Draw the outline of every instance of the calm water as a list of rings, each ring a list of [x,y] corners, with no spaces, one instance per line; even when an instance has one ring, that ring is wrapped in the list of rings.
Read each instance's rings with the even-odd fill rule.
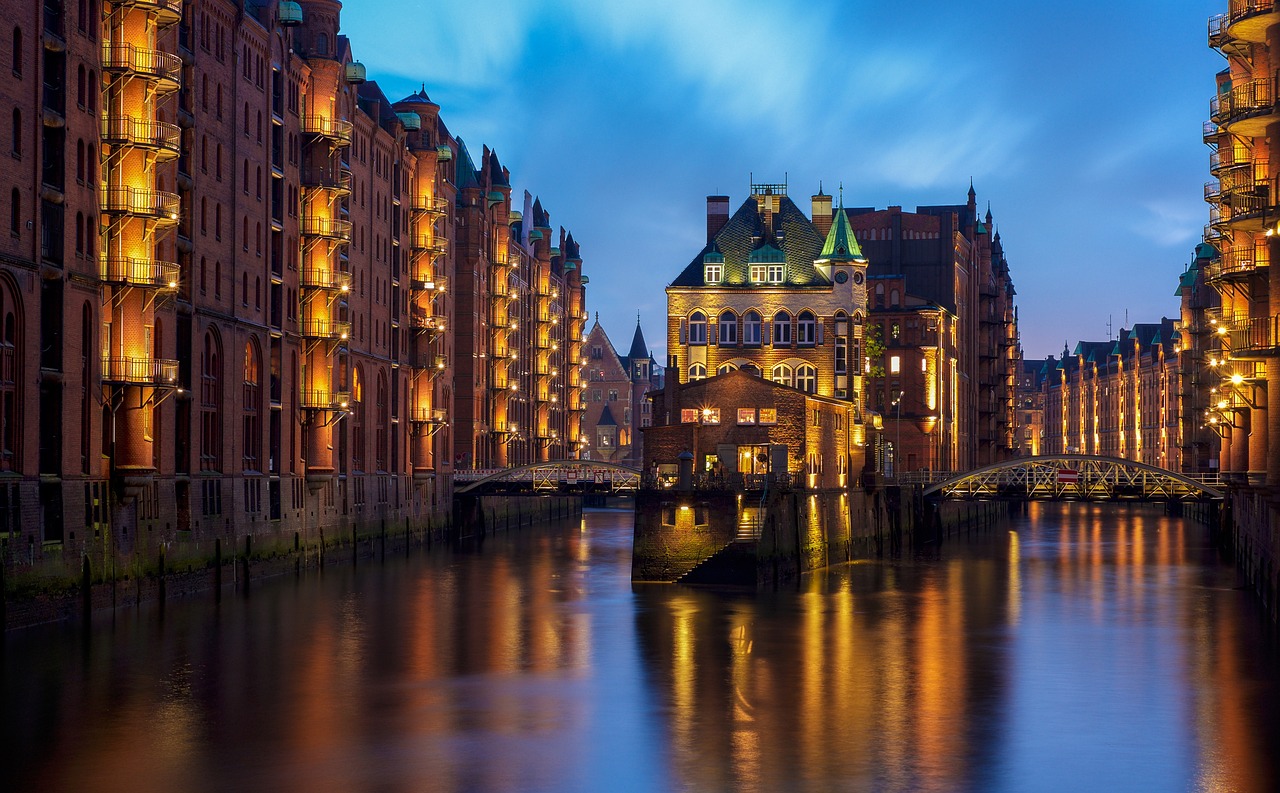
[[[0,788],[9,790],[586,791],[614,790],[1135,791],[1272,791],[1280,789],[1280,652],[1232,570],[1216,560],[1198,526],[1150,512],[1078,505],[1037,507],[1006,530],[949,545],[938,559],[850,565],[812,576],[791,591],[751,596],[630,585],[630,514],[594,511],[577,523],[489,541],[477,552],[423,556],[328,570],[321,577],[258,584],[247,598],[185,603],[102,616],[88,638],[73,625],[10,634],[4,650],[0,704]]]

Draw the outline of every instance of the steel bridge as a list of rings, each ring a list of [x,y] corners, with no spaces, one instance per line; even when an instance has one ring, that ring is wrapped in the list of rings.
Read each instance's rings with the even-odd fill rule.
[[[616,493],[629,494],[637,491],[641,483],[641,470],[626,466],[592,460],[562,460],[536,463],[511,468],[459,471],[454,473],[455,494],[495,495],[500,494],[600,493]]]
[[[1201,476],[1182,474],[1131,460],[1111,457],[1072,454],[1016,458],[962,473],[922,472],[900,476],[898,482],[925,485],[924,497],[935,500],[1079,500],[1102,501],[1216,501],[1224,498],[1221,480],[1217,475]]]

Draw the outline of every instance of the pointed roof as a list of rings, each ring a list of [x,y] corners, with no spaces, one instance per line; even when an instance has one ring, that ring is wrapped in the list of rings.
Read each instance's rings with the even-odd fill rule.
[[[459,189],[476,188],[480,186],[476,167],[463,140],[459,136],[456,140],[459,150],[459,154],[456,165],[456,178]]]
[[[639,315],[637,317],[637,323],[633,338],[632,343],[627,356],[631,361],[642,360],[646,359],[649,355],[648,347],[643,336]]]
[[[438,110],[440,106],[429,98],[425,90],[425,83],[419,92],[413,93],[396,103],[396,105],[411,104],[419,104],[433,106]]]
[[[504,170],[497,157],[496,151],[492,150],[489,153],[489,165],[490,175],[492,182],[495,186],[509,186],[509,181],[504,172]]]
[[[820,254],[816,257],[816,261],[857,261],[866,262],[841,201],[841,205],[837,211]]]
[[[786,284],[793,286],[812,286],[829,285],[830,281],[815,270],[814,261],[822,248],[823,238],[811,221],[786,195],[780,195],[769,229],[765,224],[755,197],[748,197],[714,237],[669,285],[676,287],[699,287],[705,285],[704,256],[720,254],[724,258],[721,286],[752,286],[749,277],[749,262],[770,261],[786,261]]]

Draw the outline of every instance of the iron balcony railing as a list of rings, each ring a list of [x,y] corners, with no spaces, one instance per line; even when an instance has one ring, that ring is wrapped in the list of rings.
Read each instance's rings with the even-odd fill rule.
[[[101,257],[100,262],[100,280],[104,283],[113,285],[167,290],[176,289],[180,280],[181,270],[177,263],[137,257]]]
[[[1245,118],[1275,112],[1276,99],[1271,78],[1256,78],[1233,85],[1228,89],[1213,96],[1210,102],[1210,121],[1225,126]]]
[[[305,288],[310,288],[344,292],[349,292],[352,284],[352,277],[351,273],[312,267],[304,267],[300,276],[300,285]]]
[[[159,158],[167,160],[179,156],[181,147],[181,130],[177,125],[165,122],[138,119],[131,116],[109,115],[102,118],[101,142],[119,146],[127,146],[147,149],[155,152]]]
[[[410,246],[415,250],[428,252],[434,256],[444,255],[447,251],[447,239],[438,236],[433,232],[428,233],[420,232],[414,232],[410,238]]]
[[[1231,356],[1236,357],[1248,354],[1280,354],[1280,335],[1277,327],[1280,316],[1273,315],[1237,320],[1229,325],[1227,335]]]
[[[435,292],[442,292],[446,290],[447,280],[446,276],[433,276],[425,278],[420,277],[410,279],[410,289],[414,291]]]
[[[102,383],[112,384],[156,386],[167,386],[176,387],[179,364],[177,360],[127,356],[119,357],[107,356],[102,358]]]
[[[180,198],[176,193],[151,189],[108,185],[103,187],[101,197],[101,209],[106,214],[124,214],[153,219],[169,223],[175,223],[179,220]]]
[[[344,146],[350,144],[352,138],[353,126],[352,122],[321,115],[311,115],[302,117],[301,122],[302,133],[314,135],[334,141]]]
[[[330,218],[313,216],[304,216],[301,220],[301,233],[305,235],[345,241],[350,241],[353,224],[349,221]]]
[[[444,214],[447,210],[448,204],[448,199],[443,197],[424,195],[416,195],[411,197],[410,204],[412,210],[426,213],[436,215]]]
[[[1233,169],[1244,168],[1250,164],[1248,153],[1239,151],[1232,147],[1228,147],[1224,149],[1215,150],[1210,153],[1209,164],[1210,173],[1220,176],[1222,171]]]
[[[408,409],[408,418],[410,422],[421,424],[442,424],[446,423],[446,412],[444,409],[417,407]]]
[[[130,74],[153,81],[157,90],[166,92],[175,91],[180,87],[182,64],[180,56],[153,49],[141,48],[129,43],[105,43],[103,47],[102,66],[105,71]]]
[[[347,322],[324,319],[304,319],[299,323],[301,335],[306,338],[345,341],[350,338],[351,323]]]
[[[416,330],[432,332],[442,332],[446,326],[446,317],[421,311],[415,310],[410,315],[410,326]]]
[[[1216,145],[1219,137],[1222,131],[1218,125],[1211,121],[1205,121],[1202,125],[1202,138],[1205,143],[1211,145]]]
[[[303,170],[301,174],[301,183],[304,188],[324,189],[340,193],[350,193],[352,188],[352,172],[346,168],[311,167]]]
[[[311,410],[338,411],[344,411],[350,408],[351,404],[350,392],[342,391],[335,391],[324,389],[301,390],[299,397],[299,404],[301,408]]]

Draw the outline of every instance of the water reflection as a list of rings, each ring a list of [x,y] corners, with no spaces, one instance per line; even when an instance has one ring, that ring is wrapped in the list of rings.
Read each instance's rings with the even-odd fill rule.
[[[752,595],[630,585],[630,515],[596,511],[580,522],[486,542],[480,549],[328,569],[323,577],[262,583],[249,599],[169,604],[166,610],[124,611],[87,635],[70,626],[12,634],[5,647],[1,697],[6,788],[25,790],[762,790],[1274,790],[1280,783],[1280,701],[1274,671],[1278,654],[1232,571],[1212,555],[1199,528],[1151,510],[1036,505],[1009,528],[949,545],[932,558],[846,565],[811,576],[789,591]]]

